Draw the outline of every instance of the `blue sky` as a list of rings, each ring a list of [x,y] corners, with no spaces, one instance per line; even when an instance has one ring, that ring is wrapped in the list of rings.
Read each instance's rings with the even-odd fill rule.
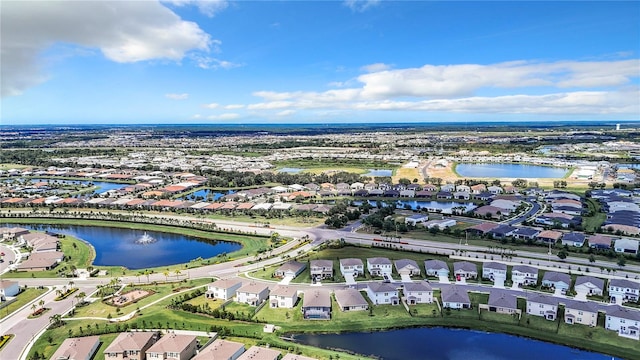
[[[427,121],[634,120],[640,119],[640,2],[549,2],[315,1],[193,1],[189,0],[147,1],[73,1],[73,6],[63,1],[2,1],[1,124],[152,123],[317,123]]]

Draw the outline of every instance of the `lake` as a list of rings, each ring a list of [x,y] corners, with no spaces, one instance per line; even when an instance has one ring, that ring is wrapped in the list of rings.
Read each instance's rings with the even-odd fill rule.
[[[297,342],[318,347],[342,349],[348,350],[359,354],[376,356],[385,360],[404,360],[409,359],[432,360],[508,360],[512,359],[525,360],[609,360],[614,358],[604,355],[575,349],[568,347],[501,333],[490,333],[470,330],[436,327],[432,328],[424,327],[369,333],[313,334],[302,334],[293,336]]]
[[[145,232],[157,241],[153,243],[144,245],[135,243],[146,233],[141,230],[124,229],[107,227],[85,226],[11,224],[6,226],[17,226],[40,231],[48,231],[70,235],[90,243],[96,251],[96,257],[93,264],[101,266],[123,266],[130,269],[138,269],[171,265],[188,262],[198,257],[209,258],[222,253],[230,253],[240,249],[241,245],[237,243],[221,241],[214,242],[177,234],[150,231]]]
[[[222,197],[228,194],[232,194],[236,191],[230,190],[223,193],[215,191],[210,189],[202,189],[179,198],[177,199],[183,200],[208,201],[212,201],[210,200],[216,201]]]
[[[375,177],[391,177],[393,174],[393,170],[383,169],[368,169],[368,173],[362,175],[362,176]]]
[[[463,177],[478,177],[501,178],[563,178],[566,174],[568,170],[566,168],[562,168],[534,165],[499,163],[461,163],[456,166],[456,172]]]
[[[7,181],[17,180],[20,182],[26,182],[28,179],[31,183],[42,182],[48,182],[61,184],[76,185],[82,185],[87,186],[91,183],[92,185],[98,187],[91,194],[101,194],[107,192],[111,190],[115,190],[123,188],[127,186],[132,185],[127,183],[116,183],[110,182],[92,181],[74,180],[52,179],[45,179],[31,178],[27,179],[19,178],[4,180]]]
[[[443,213],[452,213],[452,209],[455,207],[464,207],[466,211],[470,211],[478,207],[472,203],[460,203],[449,201],[426,201],[404,200],[395,200],[397,209],[405,209],[408,207],[412,210],[427,209],[431,212],[435,212],[439,211]],[[367,200],[371,206],[377,207],[377,200]],[[364,201],[353,201],[354,206],[360,206]],[[384,207],[386,205],[385,201],[381,201]]]
[[[285,167],[278,170],[278,172],[295,174],[299,173],[305,170],[306,169],[301,168],[297,168]]]

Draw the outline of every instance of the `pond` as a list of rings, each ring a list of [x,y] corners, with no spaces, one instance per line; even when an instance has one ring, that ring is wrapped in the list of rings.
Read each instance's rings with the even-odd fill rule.
[[[233,242],[217,241],[210,241],[184,235],[151,231],[147,231],[106,227],[86,226],[12,224],[2,226],[17,226],[35,230],[66,234],[83,240],[91,244],[95,248],[96,258],[92,264],[102,266],[123,266],[130,269],[138,269],[171,265],[188,262],[198,257],[209,258],[224,253],[230,253],[240,249],[241,245]],[[149,238],[153,240],[143,241]]]
[[[75,185],[90,186],[89,183],[97,187],[91,194],[101,194],[107,192],[111,190],[115,190],[123,188],[132,184],[122,183],[105,182],[97,181],[72,180],[54,179],[46,179],[30,178],[28,179],[18,178],[13,179],[5,180],[6,182],[16,180],[19,182],[23,183],[28,181],[32,183],[41,182],[49,182],[63,185]]]
[[[426,201],[404,200],[396,200],[396,208],[401,209],[406,209],[408,208],[412,210],[426,209],[431,212],[452,213],[452,209],[456,207],[464,207],[466,211],[470,211],[476,208],[476,205],[472,203],[460,203],[449,201]],[[371,206],[377,207],[378,200],[367,200]],[[353,201],[354,206],[360,206],[363,201]],[[382,201],[380,202],[385,206],[386,202]]]
[[[568,170],[564,168],[534,165],[517,164],[499,163],[461,163],[456,166],[456,172],[463,177],[478,177],[501,178],[563,178],[566,174]]]
[[[181,200],[205,201],[217,201],[222,197],[229,194],[233,194],[235,191],[231,190],[224,192],[220,192],[210,189],[202,189],[178,198]]]
[[[391,177],[393,174],[393,170],[383,169],[368,169],[368,173],[364,174],[363,175],[363,176],[374,177]]]
[[[469,359],[486,360],[506,360],[510,359],[527,360],[537,360],[541,359],[550,360],[609,360],[614,358],[604,355],[575,349],[568,347],[511,335],[450,328],[412,328],[381,332],[365,333],[321,334],[316,335],[310,334],[294,335],[295,340],[301,343],[324,348],[342,349],[364,355],[372,355],[385,360],[415,359],[428,360],[465,360]]]
[[[306,169],[300,168],[285,167],[280,169],[279,168],[278,172],[295,174],[299,173],[305,170]]]

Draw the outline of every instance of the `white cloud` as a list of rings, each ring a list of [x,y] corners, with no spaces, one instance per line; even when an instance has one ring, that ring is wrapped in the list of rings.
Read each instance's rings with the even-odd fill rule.
[[[229,6],[229,2],[225,0],[161,0],[164,2],[179,7],[190,5],[196,6],[201,13],[209,17],[214,17],[218,13],[224,10]]]
[[[215,43],[196,23],[183,20],[169,9],[156,1],[4,1],[0,3],[2,15],[1,49],[0,56],[2,83],[1,90],[2,96],[19,95],[26,89],[45,81],[47,76],[40,73],[45,65],[40,57],[44,50],[55,44],[71,44],[79,47],[91,49],[98,48],[107,59],[115,62],[124,63],[161,59],[180,61],[190,51],[208,52]]]
[[[383,63],[373,63],[375,64],[366,65],[361,68],[361,70],[370,73],[374,72],[378,72],[387,70],[391,68],[391,66]]]
[[[211,109],[215,109],[219,107],[219,104],[217,103],[210,103],[208,104],[204,104],[203,107],[206,108]]]
[[[179,93],[181,94],[175,93],[168,93],[170,94],[165,94],[165,97],[172,100],[184,100],[188,99],[189,95],[188,93]]]
[[[211,115],[207,117],[207,119],[214,120],[231,120],[236,119],[240,117],[240,114],[234,113],[222,113],[224,114],[215,115]]]
[[[276,116],[284,117],[289,116],[290,116],[296,113],[296,111],[294,110],[288,109],[290,110],[284,110],[277,113],[276,112]]]
[[[241,109],[245,107],[245,105],[241,104],[231,104],[224,106],[224,109],[230,110]]]
[[[380,2],[380,0],[345,0],[343,4],[348,7],[353,11],[356,12],[363,12],[369,9],[370,8],[377,6]]]
[[[192,54],[190,57],[196,64],[199,67],[203,69],[214,69],[214,70],[222,68],[223,69],[230,69],[242,66],[242,65],[212,57],[204,55],[198,54]]]

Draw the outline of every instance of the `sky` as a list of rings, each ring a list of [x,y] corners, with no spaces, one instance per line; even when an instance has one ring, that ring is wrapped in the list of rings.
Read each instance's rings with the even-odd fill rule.
[[[195,1],[191,0],[65,1],[1,0],[0,5],[0,125],[46,124],[251,123],[325,123],[525,121],[580,120],[640,120],[640,1],[544,1],[448,2],[426,1]]]

